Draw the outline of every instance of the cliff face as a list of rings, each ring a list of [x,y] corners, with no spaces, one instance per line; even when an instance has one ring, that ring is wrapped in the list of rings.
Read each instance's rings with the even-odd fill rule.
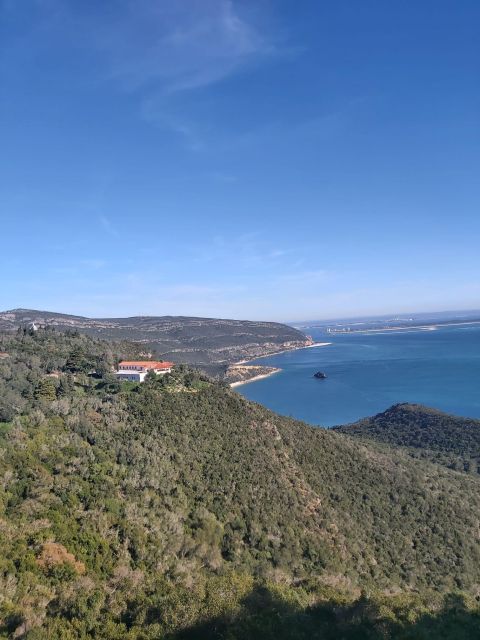
[[[12,331],[35,322],[35,326],[52,327],[62,331],[70,329],[108,340],[126,339],[144,344],[146,351],[151,351],[165,359],[194,364],[227,364],[305,346],[312,343],[308,337],[296,329],[280,323],[223,319],[167,316],[157,317],[143,316],[127,318],[108,318],[98,319],[41,311],[22,309],[17,309],[0,313],[0,330]]]

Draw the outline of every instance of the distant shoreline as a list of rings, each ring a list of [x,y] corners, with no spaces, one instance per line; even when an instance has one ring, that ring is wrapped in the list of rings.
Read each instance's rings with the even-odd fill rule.
[[[455,326],[474,325],[480,324],[480,320],[475,320],[473,321],[439,323],[435,323],[423,325],[418,325],[375,328],[368,329],[338,330],[332,331],[330,335],[360,334],[406,331],[433,331],[445,327]]]

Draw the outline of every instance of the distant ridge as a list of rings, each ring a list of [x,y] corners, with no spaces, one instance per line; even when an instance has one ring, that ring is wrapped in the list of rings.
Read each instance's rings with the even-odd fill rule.
[[[14,331],[31,323],[41,327],[52,327],[61,331],[72,330],[109,340],[130,340],[144,344],[146,349],[165,359],[193,364],[211,365],[228,364],[291,349],[301,348],[311,343],[308,337],[299,330],[280,323],[271,322],[179,316],[141,316],[121,318],[93,318],[47,311],[19,308],[0,312],[0,331]]]

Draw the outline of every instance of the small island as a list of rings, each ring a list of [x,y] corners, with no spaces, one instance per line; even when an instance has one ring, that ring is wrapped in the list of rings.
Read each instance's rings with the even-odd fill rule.
[[[312,376],[317,379],[326,379],[327,377],[327,376],[324,372],[318,371]]]

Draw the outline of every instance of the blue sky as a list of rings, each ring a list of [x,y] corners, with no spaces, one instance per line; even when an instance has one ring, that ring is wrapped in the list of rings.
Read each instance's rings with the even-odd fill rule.
[[[421,310],[480,308],[480,87],[479,0],[334,0],[238,0],[105,0],[0,0],[0,233],[2,238],[0,308],[31,307],[95,316],[174,314],[290,320]]]

